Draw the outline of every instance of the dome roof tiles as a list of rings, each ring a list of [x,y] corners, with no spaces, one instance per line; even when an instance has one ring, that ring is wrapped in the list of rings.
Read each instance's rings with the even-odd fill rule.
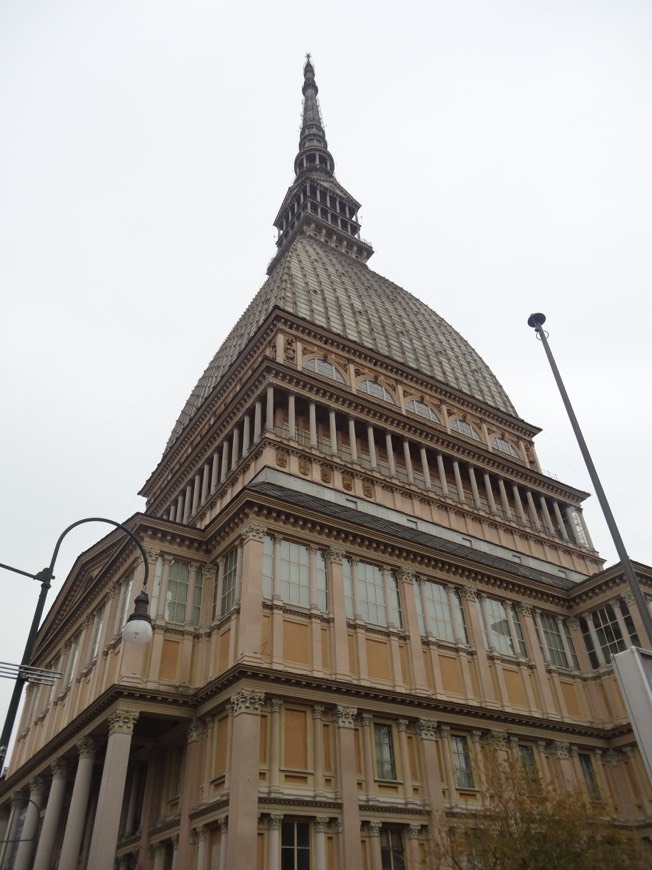
[[[434,311],[407,291],[369,269],[366,265],[306,234],[299,234],[292,240],[265,283],[238,321],[217,352],[191,394],[170,436],[168,448],[175,442],[203,403],[273,309],[278,308],[434,378],[508,414],[516,414],[513,405],[491,370],[465,339]]]

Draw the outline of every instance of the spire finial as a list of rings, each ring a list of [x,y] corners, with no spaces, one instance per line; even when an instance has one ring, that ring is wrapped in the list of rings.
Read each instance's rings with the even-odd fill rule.
[[[302,91],[304,98],[303,102],[302,125],[299,144],[299,151],[295,160],[295,171],[298,176],[302,166],[307,166],[307,159],[309,154],[313,155],[310,159],[310,163],[313,169],[315,164],[330,175],[334,173],[334,161],[329,152],[321,118],[320,110],[317,98],[318,88],[315,79],[315,73],[310,53],[307,53],[304,68],[304,80]]]

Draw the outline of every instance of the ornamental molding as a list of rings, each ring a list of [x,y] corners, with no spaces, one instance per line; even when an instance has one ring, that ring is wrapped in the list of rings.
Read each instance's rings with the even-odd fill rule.
[[[241,541],[245,543],[251,540],[259,542],[263,542],[267,530],[265,526],[259,523],[251,521],[241,528],[241,535],[240,537]]]
[[[90,757],[94,755],[96,748],[96,743],[94,739],[85,735],[76,742],[76,747],[78,751],[80,758]]]
[[[438,739],[438,724],[436,720],[426,719],[417,719],[415,726],[416,733],[423,739],[434,740]]]

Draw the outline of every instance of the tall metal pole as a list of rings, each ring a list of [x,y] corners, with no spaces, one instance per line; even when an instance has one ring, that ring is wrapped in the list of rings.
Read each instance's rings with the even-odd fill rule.
[[[528,320],[528,325],[534,329],[543,346],[583,457],[622,567],[637,605],[647,636],[647,646],[652,649],[652,618],[646,599],[641,590],[640,585],[626,550],[585,440],[548,343],[546,331],[542,328],[547,318],[541,313],[533,313]]]
[[[100,522],[109,524],[123,531],[136,545],[140,551],[144,562],[144,587],[148,578],[148,566],[146,554],[142,544],[130,530],[118,522],[106,518],[92,517],[79,520],[67,527],[62,533],[56,543],[49,567],[44,569],[36,575],[31,575],[21,570],[2,564],[0,567],[41,581],[41,589],[21,662],[22,667],[30,664],[35,643],[45,604],[45,600],[54,575],[54,568],[62,542],[68,533],[77,526],[91,522]],[[27,680],[20,668],[15,683],[0,739],[0,776],[3,769],[8,745],[13,729],[22,693],[23,687]]]

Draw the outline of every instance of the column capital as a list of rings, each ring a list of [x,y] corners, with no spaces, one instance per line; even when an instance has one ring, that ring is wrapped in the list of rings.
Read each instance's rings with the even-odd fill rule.
[[[436,720],[426,719],[421,718],[417,720],[415,728],[418,735],[423,739],[436,740],[437,738],[437,726],[438,724]]]
[[[325,709],[323,706],[312,706],[312,713],[313,719],[322,719]]]
[[[398,580],[405,583],[411,583],[415,580],[416,573],[413,568],[403,567],[399,567],[396,571],[396,575]]]
[[[532,605],[528,603],[522,602],[517,602],[515,606],[518,614],[528,617],[532,617],[534,612]]]
[[[366,712],[360,714],[360,719],[362,727],[370,727],[372,723],[373,719],[372,714]]]
[[[416,839],[420,836],[421,832],[421,825],[417,824],[409,824],[407,833],[408,839]]]
[[[283,707],[283,703],[281,699],[277,698],[271,698],[271,713],[280,713]]]
[[[381,821],[369,821],[367,824],[368,832],[369,836],[374,837],[379,837],[382,825]]]
[[[343,549],[333,547],[329,547],[325,552],[326,557],[329,562],[335,564],[342,564],[345,553]]]
[[[219,826],[221,830],[222,834],[226,834],[228,830],[228,817],[224,817],[218,820],[218,822]]]
[[[316,833],[325,833],[327,830],[329,819],[325,817],[317,817],[315,820]]]
[[[265,697],[264,693],[249,689],[242,689],[231,696],[230,705],[233,715],[237,715],[243,712],[247,712],[260,714]]]
[[[70,766],[67,760],[63,758],[59,758],[51,764],[50,768],[52,777],[64,778],[67,776]]]
[[[86,736],[79,739],[76,743],[76,747],[79,753],[80,757],[87,757],[95,755],[96,743],[93,738]]]
[[[355,718],[357,714],[357,707],[338,705],[336,708],[335,713],[337,725],[341,727],[354,728],[355,724]]]
[[[397,726],[397,730],[400,732],[406,732],[407,728],[409,724],[409,720],[405,719],[399,719],[396,724]]]
[[[194,743],[198,741],[201,734],[205,731],[206,725],[201,719],[193,719],[188,728],[186,734],[188,744]]]
[[[560,741],[552,741],[552,750],[555,755],[559,758],[569,758],[569,749],[570,747],[568,742]]]
[[[109,729],[109,735],[116,733],[133,733],[135,725],[139,717],[139,713],[134,711],[129,710],[117,709],[108,717]]]
[[[465,585],[459,586],[459,591],[463,599],[470,601],[474,601],[478,600],[478,594],[476,590],[472,587]]]
[[[281,826],[282,821],[284,817],[283,814],[269,814],[269,826],[271,830],[279,830]]]
[[[260,542],[263,542],[267,529],[263,524],[254,521],[250,521],[243,526],[240,531],[240,540],[246,542],[253,540]]]

